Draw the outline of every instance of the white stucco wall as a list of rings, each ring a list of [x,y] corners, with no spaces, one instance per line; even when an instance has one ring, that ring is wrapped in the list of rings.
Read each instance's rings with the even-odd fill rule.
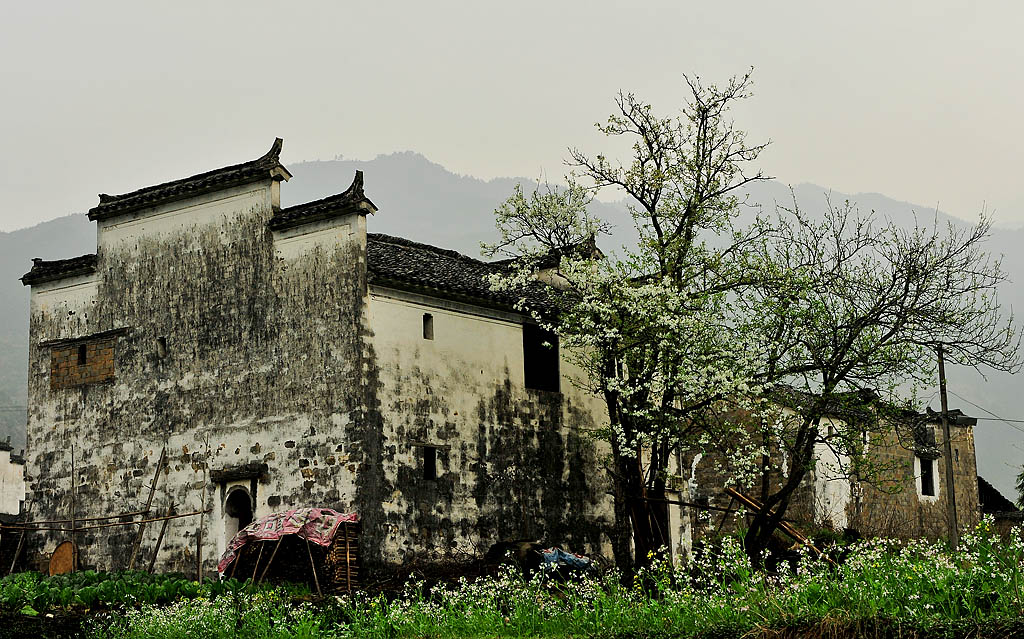
[[[89,315],[92,311],[98,292],[98,275],[93,273],[33,285],[30,297],[30,314],[34,317],[47,317],[46,332],[36,336],[41,341],[55,339],[66,339],[85,334],[88,330]]]
[[[20,506],[25,497],[24,463],[11,462],[11,451],[0,450],[0,513],[16,515],[20,513]]]
[[[97,222],[97,247],[100,254],[138,249],[140,241],[171,235],[188,235],[203,227],[217,229],[224,242],[232,241],[234,237],[230,230],[231,220],[240,216],[247,216],[257,211],[271,209],[273,198],[273,190],[268,180],[229,188],[216,192],[196,196],[143,209]],[[195,247],[199,247],[199,237],[195,236]]]
[[[813,475],[814,482],[815,518],[818,523],[830,522],[837,529],[845,529],[848,525],[848,515],[852,497],[851,483],[848,474],[849,456],[839,455],[826,444],[818,442],[815,446],[815,465]],[[839,420],[823,417],[819,430],[826,435],[833,429],[844,427],[843,423]]]
[[[418,469],[421,442],[445,447],[438,457],[438,475],[459,475],[452,483],[451,498],[427,503],[416,487],[407,495],[399,487],[384,506],[393,520],[406,520],[410,510],[425,509],[419,516],[423,521],[462,521],[480,517],[498,506],[480,502],[476,476],[514,483],[527,476],[522,485],[548,485],[554,490],[567,485],[580,486],[573,478],[582,473],[592,485],[592,493],[585,496],[585,512],[571,513],[610,526],[614,519],[607,477],[599,459],[607,452],[604,444],[591,440],[590,430],[607,423],[603,401],[576,388],[571,379],[579,373],[563,355],[560,364],[560,394],[525,389],[522,315],[380,287],[372,287],[367,314],[380,375],[386,438],[394,444],[394,466],[398,469]],[[545,428],[542,405],[558,396],[557,441],[569,449],[571,439],[599,452],[586,469],[554,463],[558,476],[537,477],[539,462],[518,459],[510,464],[501,448],[504,438],[509,448],[539,446]],[[523,538],[538,535],[543,526],[536,522],[545,516],[526,502],[551,500],[539,492],[515,497],[522,511],[513,509],[517,526],[503,521]],[[409,539],[421,531],[388,530],[387,551],[394,559],[408,558],[417,548]],[[451,553],[474,553],[498,539],[481,539],[469,534],[456,536]],[[507,401],[517,416],[510,419],[514,434],[496,424],[490,406]],[[612,556],[608,540],[603,538],[597,547],[575,549]],[[423,338],[423,316],[428,313],[433,317],[433,339]],[[544,541],[563,544],[567,541],[553,538]],[[562,456],[562,450],[547,451]]]

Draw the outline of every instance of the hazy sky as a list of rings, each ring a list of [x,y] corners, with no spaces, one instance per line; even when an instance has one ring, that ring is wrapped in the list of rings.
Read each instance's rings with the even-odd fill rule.
[[[1018,176],[1024,131],[1024,37],[1024,3],[862,2],[701,2],[528,1],[504,2],[194,2],[133,2],[7,2],[0,23],[0,76],[3,141],[0,172],[5,204],[0,211],[0,230],[11,230],[94,206],[97,192],[117,193],[259,156],[277,135],[285,138],[284,162],[333,157],[362,158],[411,148],[456,172],[482,177],[560,175],[567,145],[594,151],[606,147],[591,125],[609,114],[616,90],[633,91],[665,114],[675,110],[684,94],[682,71],[720,80],[755,66],[756,94],[735,115],[754,141],[770,137],[774,144],[761,158],[765,171],[789,183],[811,182],[846,192],[877,192],[973,218],[985,202],[1001,224],[1024,225],[1024,195]]]

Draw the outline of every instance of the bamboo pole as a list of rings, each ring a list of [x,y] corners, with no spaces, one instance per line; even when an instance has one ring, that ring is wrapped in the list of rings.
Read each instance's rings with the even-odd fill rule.
[[[18,542],[15,549],[8,575],[12,574],[16,566],[17,560],[23,546],[25,535],[25,531],[24,529],[20,531]],[[28,516],[32,506],[32,502],[31,499],[26,507],[25,515]]]
[[[322,593],[315,565],[311,551],[310,544],[308,538],[304,541],[306,541],[307,550],[309,557],[316,587],[318,595],[322,597]]]
[[[166,447],[163,447],[157,463],[153,481],[151,485],[145,508],[147,511],[151,508],[162,468],[164,463],[166,451]],[[128,565],[128,570],[132,570],[140,548],[142,539],[146,525],[145,522],[139,522],[139,526]]]
[[[203,485],[201,491],[201,511],[197,536],[197,580],[200,585],[203,583],[203,572],[202,568],[203,558],[203,547],[202,543],[203,539],[204,519],[206,504],[206,492],[208,488],[210,451],[209,440],[209,434],[205,435],[205,460],[203,466]]]
[[[651,502],[655,502],[694,508],[701,510],[706,510],[724,512],[731,512],[735,509],[729,508],[725,508],[708,505],[704,505],[696,503],[677,500],[644,497],[643,500]]]
[[[351,567],[350,542],[348,532],[348,522],[343,522],[343,533],[345,537],[346,561],[346,579],[347,591],[351,594],[352,588]]]
[[[799,543],[809,548],[819,556],[834,565],[838,565],[832,559],[828,557],[807,538],[786,521],[781,521],[778,526],[779,530]],[[764,508],[759,501],[743,494],[731,487],[726,487],[725,492],[746,506],[760,513]]]
[[[197,582],[201,585],[203,581],[202,564],[202,542],[203,538],[202,515],[200,515],[200,525],[197,531],[197,552],[196,556],[197,560]]]
[[[259,552],[255,563],[252,577],[252,581],[256,582],[255,581],[260,559],[261,559],[265,543],[261,541],[260,546]]]
[[[237,553],[232,564],[231,572],[228,579],[234,578],[235,573],[242,557],[242,555],[246,550],[248,546],[243,546],[239,548]]]
[[[284,534],[278,538],[271,555],[268,560],[268,562],[260,576],[260,578],[257,585],[262,583],[274,559],[284,537]]]
[[[141,523],[151,523],[168,519],[173,519],[209,513],[209,509],[202,511],[198,511],[151,518],[139,521],[125,522],[115,522],[86,526],[82,526],[75,529],[76,532],[93,529],[133,525]],[[9,530],[42,531],[62,531],[67,532],[71,529],[64,527],[41,527],[35,528],[0,524],[0,529]]]
[[[76,537],[76,524],[75,520],[76,514],[76,506],[75,502],[76,490],[76,470],[75,461],[74,446],[72,443],[70,447],[71,461],[71,482],[70,505],[70,512],[71,524],[70,535],[72,546],[72,561],[71,572],[76,572],[78,563]]]
[[[158,553],[162,544],[162,541],[168,524],[170,520],[165,518],[162,523],[160,531],[150,562],[148,572],[153,573]],[[172,503],[168,509],[167,514],[172,516],[174,509],[174,504]]]
[[[96,521],[100,521],[122,517],[136,516],[148,514],[150,511],[136,511],[96,517],[76,517],[76,522]],[[54,520],[40,520],[32,522],[20,522],[27,525],[30,524],[48,524],[69,523],[71,519],[56,519]],[[132,524],[137,522],[124,522],[127,524]]]

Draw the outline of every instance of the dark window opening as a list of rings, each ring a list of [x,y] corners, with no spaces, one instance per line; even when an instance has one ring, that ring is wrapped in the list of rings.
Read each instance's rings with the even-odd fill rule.
[[[167,353],[167,344],[166,337],[162,336],[157,338],[156,345],[157,356],[162,359],[166,357]]]
[[[433,340],[434,338],[433,316],[428,313],[424,313],[422,319],[422,324],[423,338],[429,340]]]
[[[935,496],[934,460],[919,458],[921,469],[921,494],[924,496]]]
[[[523,324],[524,369],[525,386],[530,389],[558,392],[560,383],[558,341],[557,335],[533,324]]]
[[[919,425],[914,428],[914,438],[916,446],[930,449],[936,447],[936,430],[934,426]]]
[[[225,513],[227,517],[234,520],[233,525],[228,528],[226,532],[233,536],[235,532],[241,530],[250,524],[254,518],[251,498],[248,492],[243,489],[236,489],[229,494],[225,502]]]
[[[80,366],[85,365],[87,360],[87,346],[83,344],[78,346],[77,355],[77,364]]]
[[[437,479],[437,459],[436,455],[437,449],[432,446],[423,446],[423,476],[424,480],[432,481]]]

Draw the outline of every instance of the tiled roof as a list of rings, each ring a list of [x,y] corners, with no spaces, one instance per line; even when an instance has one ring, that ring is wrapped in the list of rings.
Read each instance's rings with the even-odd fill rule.
[[[986,480],[980,476],[977,476],[978,483],[979,505],[983,513],[993,513],[1020,512],[1020,509],[1009,499],[1003,495],[993,486]]]
[[[448,250],[388,235],[367,233],[367,266],[369,282],[380,284],[399,284],[446,297],[465,298],[472,300],[488,302],[506,308],[512,308],[521,296],[517,293],[491,291],[487,277],[492,274],[507,273],[506,266],[500,263],[488,263]],[[527,290],[524,296],[535,308],[552,310],[554,300],[547,285],[538,283]]]
[[[143,208],[177,200],[211,191],[266,178],[288,179],[290,175],[280,162],[279,158],[283,143],[282,139],[277,138],[269,151],[261,157],[251,161],[218,169],[120,195],[99,194],[100,203],[88,212],[89,220],[97,220]]]
[[[44,260],[40,258],[34,258],[31,270],[20,278],[24,285],[32,285],[53,280],[69,277],[76,275],[89,274],[95,272],[97,261],[97,254],[89,254],[77,257],[59,260]]]
[[[273,215],[268,225],[272,230],[280,230],[310,222],[329,218],[349,213],[356,210],[376,210],[375,206],[365,195],[363,189],[363,172],[357,170],[353,181],[349,188],[342,193],[318,200],[282,209]]]

